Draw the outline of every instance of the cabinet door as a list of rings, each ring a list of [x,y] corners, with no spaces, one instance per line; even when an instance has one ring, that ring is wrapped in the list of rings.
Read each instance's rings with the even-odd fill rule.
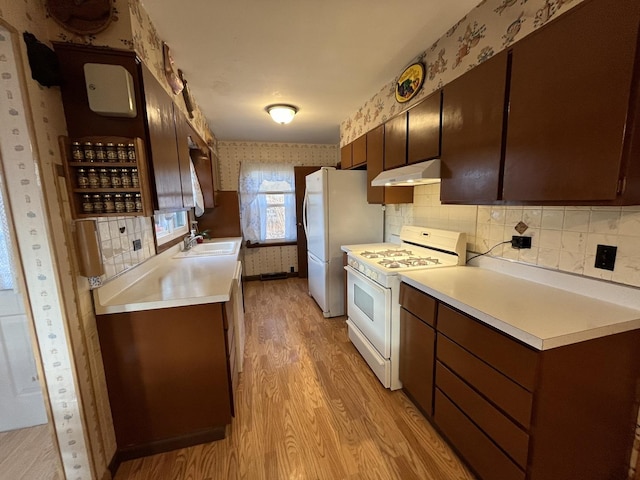
[[[174,106],[174,113],[175,131],[177,147],[178,160],[182,197],[182,206],[186,208],[194,207],[195,205],[193,188],[191,175],[190,158],[190,153],[189,138],[194,139],[196,135],[191,126],[189,125],[185,116],[178,108]]]
[[[367,161],[367,144],[366,135],[363,135],[352,142],[352,167],[366,165]]]
[[[149,149],[154,179],[157,204],[158,210],[183,208],[181,181],[173,110],[173,103],[170,97],[148,69],[142,65],[142,74],[144,82],[145,106],[148,134]]]
[[[345,170],[351,168],[352,164],[352,142],[342,147],[340,152],[341,156],[341,169]]]
[[[190,150],[190,155],[194,165],[203,196],[205,208],[215,208],[216,190],[214,172],[214,167],[210,148],[205,150],[194,149]]]
[[[435,333],[434,329],[406,310],[401,307],[400,358],[399,373],[403,388],[426,415],[433,416],[434,364],[435,360]]]
[[[441,122],[441,91],[437,91],[408,111],[408,144],[407,163],[411,164],[435,158],[439,158],[440,154]]]
[[[504,51],[479,65],[444,87],[443,93],[442,163],[441,202],[446,203],[475,203],[495,201],[499,199],[502,162],[502,142],[506,108],[507,61],[509,56]]]
[[[407,157],[407,112],[391,119],[385,123],[384,136],[384,170],[388,170],[397,167],[405,165]]]
[[[371,182],[377,175],[383,171],[384,155],[384,147],[385,137],[384,135],[385,125],[381,125],[366,134],[367,168],[367,201],[371,204],[388,204],[413,203],[413,187],[372,187]]]
[[[598,0],[585,2],[542,29],[515,44],[513,50],[509,116],[506,146],[503,199],[527,201],[567,201],[610,200],[616,198],[621,167],[623,142],[636,49],[640,3],[635,0]]]

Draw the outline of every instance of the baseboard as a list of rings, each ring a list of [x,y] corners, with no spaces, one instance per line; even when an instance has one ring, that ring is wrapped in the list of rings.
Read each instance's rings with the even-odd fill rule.
[[[291,273],[283,272],[279,272],[275,273],[271,273],[255,275],[247,276],[243,276],[243,281],[262,281],[291,278],[294,277],[299,277],[298,272],[289,272]]]
[[[195,433],[163,440],[118,449],[115,454],[108,467],[114,478],[121,463],[129,460],[188,447],[196,445],[220,440],[225,438],[226,430],[226,426],[222,426]]]

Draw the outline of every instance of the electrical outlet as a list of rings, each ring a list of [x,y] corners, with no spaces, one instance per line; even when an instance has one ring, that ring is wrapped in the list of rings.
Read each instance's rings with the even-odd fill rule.
[[[137,239],[133,241],[133,250],[136,251],[141,249],[142,248],[141,239]]]
[[[612,271],[614,270],[616,254],[617,254],[617,247],[615,246],[604,245],[598,244],[597,249],[595,263],[595,268],[603,269]]]
[[[530,249],[532,245],[532,240],[530,236],[512,236],[512,238],[511,242],[512,248],[519,249]]]

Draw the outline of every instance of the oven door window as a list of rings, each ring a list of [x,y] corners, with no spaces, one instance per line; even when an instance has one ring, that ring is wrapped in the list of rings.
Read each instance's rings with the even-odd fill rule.
[[[376,283],[359,273],[347,267],[348,271],[347,279],[348,289],[348,315],[353,324],[357,327],[375,349],[385,358],[390,358],[391,326],[391,290]]]
[[[357,284],[354,284],[354,304],[370,319],[368,320],[374,321],[374,311],[375,313],[374,304],[375,304],[374,299],[371,295],[361,288],[361,286]]]

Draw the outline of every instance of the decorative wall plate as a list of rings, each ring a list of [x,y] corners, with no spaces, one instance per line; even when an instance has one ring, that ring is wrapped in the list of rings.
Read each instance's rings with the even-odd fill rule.
[[[425,74],[425,66],[421,63],[414,63],[406,68],[402,73],[397,81],[395,94],[396,100],[400,103],[405,103],[415,96],[423,85]]]
[[[177,95],[183,90],[184,86],[183,82],[176,71],[173,60],[171,56],[169,46],[163,42],[163,54],[164,70],[167,81],[173,93]]]
[[[94,34],[106,29],[112,20],[112,0],[46,0],[46,7],[51,17],[65,29],[74,33],[82,35]]]

